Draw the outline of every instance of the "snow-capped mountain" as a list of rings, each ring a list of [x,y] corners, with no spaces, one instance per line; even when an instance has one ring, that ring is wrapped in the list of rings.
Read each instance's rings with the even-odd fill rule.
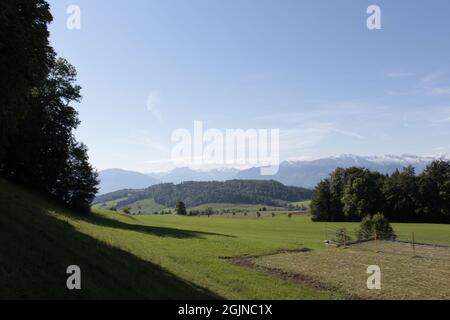
[[[145,175],[141,173],[119,170],[108,170],[99,172],[101,180],[100,187],[101,193],[108,191],[115,191],[120,189],[148,187],[156,183],[178,183],[190,181],[223,181],[235,179],[266,180],[275,180],[287,185],[310,188],[313,188],[320,180],[325,178],[334,170],[339,167],[346,168],[354,166],[365,168],[383,173],[392,173],[397,169],[401,170],[403,168],[411,165],[416,169],[416,173],[421,173],[431,161],[439,159],[450,161],[450,154],[444,154],[429,156],[401,155],[369,156],[361,156],[349,154],[307,161],[306,160],[296,161],[285,161],[281,163],[278,173],[272,176],[262,176],[258,167],[243,170],[239,170],[231,168],[227,168],[208,170],[195,170],[186,167],[176,168],[170,171],[162,173],[156,173]]]
[[[235,177],[239,179],[273,179],[287,185],[299,186],[313,188],[320,180],[325,178],[334,170],[339,167],[346,168],[355,166],[365,168],[383,173],[391,173],[398,169],[400,170],[403,168],[411,165],[416,169],[416,173],[422,172],[430,162],[437,159],[450,160],[450,155],[446,154],[431,156],[424,156],[404,155],[398,156],[394,155],[376,156],[361,156],[346,154],[347,155],[336,156],[308,161],[286,161],[281,163],[278,173],[273,176],[261,176],[259,168],[253,168],[241,171]]]

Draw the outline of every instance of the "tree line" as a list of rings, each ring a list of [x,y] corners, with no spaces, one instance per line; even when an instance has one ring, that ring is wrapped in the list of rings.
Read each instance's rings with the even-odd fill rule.
[[[175,207],[178,201],[183,201],[187,207],[193,207],[207,203],[227,203],[258,204],[270,206],[282,206],[289,202],[302,201],[311,198],[312,191],[308,189],[297,187],[286,186],[281,183],[276,181],[254,180],[230,180],[223,182],[214,181],[208,182],[186,182],[179,184],[166,183],[152,186],[146,189],[135,191],[125,190],[104,195],[98,197],[95,202],[105,202],[109,200],[114,200],[113,194],[117,199],[127,195],[127,199],[121,201],[117,203],[117,207],[125,207],[137,201],[145,199],[153,199],[157,203],[169,207]]]
[[[0,176],[44,192],[72,207],[84,210],[88,209],[97,192],[97,174],[89,162],[86,146],[75,139],[73,132],[80,123],[73,104],[81,101],[80,87],[76,83],[77,71],[66,60],[58,57],[49,43],[48,25],[52,20],[49,5],[45,0],[9,0],[0,2],[0,170]]]
[[[360,221],[365,217],[381,213],[392,222],[415,222],[450,223],[450,162],[442,160],[436,160],[429,164],[421,174],[417,175],[414,168],[410,166],[396,171],[390,175],[384,175],[378,172],[356,167],[345,169],[339,167],[317,185],[314,191],[311,206],[312,217],[314,221]]]

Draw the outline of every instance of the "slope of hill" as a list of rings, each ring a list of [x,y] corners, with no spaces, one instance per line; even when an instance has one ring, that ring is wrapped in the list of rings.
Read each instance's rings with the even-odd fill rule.
[[[121,198],[126,197],[126,199],[117,202],[117,208],[122,208],[146,199],[153,199],[156,203],[164,206],[173,208],[177,201],[183,201],[189,208],[208,203],[220,203],[253,204],[275,206],[281,206],[288,202],[300,201],[309,199],[312,195],[312,191],[308,189],[297,187],[289,187],[275,181],[237,180],[231,180],[224,182],[187,182],[176,185],[174,184],[161,184],[153,186],[143,190],[126,190],[100,196],[96,198],[95,203],[101,204]]]
[[[215,295],[162,269],[156,265],[109,244],[100,241],[79,231],[77,226],[84,223],[89,230],[100,230],[111,227],[110,232],[128,225],[117,220],[106,220],[98,216],[83,216],[69,215],[66,209],[49,201],[44,197],[38,196],[15,185],[0,179],[0,244],[0,299],[83,299],[98,298],[123,299],[135,298],[139,299],[156,298],[176,299],[199,298],[214,298]],[[66,268],[74,263],[82,269],[82,291],[69,291],[66,286],[67,275]],[[135,223],[131,218],[123,216],[131,226]]]
[[[157,179],[141,173],[137,172],[129,171],[118,169],[107,169],[109,170],[100,171],[99,174],[100,183],[99,188],[99,194],[104,194],[119,190],[126,189],[133,189],[146,188],[153,185],[160,183]]]
[[[155,216],[151,221],[104,211],[83,216],[69,213],[65,208],[53,203],[46,198],[0,179],[0,262],[0,299],[157,299],[180,300],[205,299],[339,299],[340,295],[294,284],[250,269],[239,267],[220,257],[232,254],[241,255],[251,252],[257,254],[287,247],[285,236],[276,241],[279,228],[269,228],[274,223],[272,219],[260,225],[252,219],[231,221],[227,219],[221,221],[214,219],[203,220],[173,216]],[[70,265],[78,265],[81,270],[81,290],[67,290],[66,282],[69,275],[65,272]],[[292,240],[291,247],[297,247],[298,229],[294,227],[291,220],[280,218],[284,231]],[[221,233],[209,231],[219,229]]]

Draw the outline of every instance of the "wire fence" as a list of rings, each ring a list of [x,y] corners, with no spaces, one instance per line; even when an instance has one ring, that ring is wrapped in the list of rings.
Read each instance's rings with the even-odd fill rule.
[[[359,234],[354,230],[349,230],[346,228],[338,225],[328,224],[325,228],[325,244],[329,246],[336,246],[342,248],[350,248],[355,250],[368,251],[376,253],[380,253],[438,260],[450,262],[450,234],[441,236],[428,231],[401,230],[395,232],[395,237],[388,236],[374,232],[371,234]]]

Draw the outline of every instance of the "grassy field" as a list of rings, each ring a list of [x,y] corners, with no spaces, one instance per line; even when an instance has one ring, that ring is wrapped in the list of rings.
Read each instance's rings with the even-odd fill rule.
[[[299,206],[299,207],[303,206],[307,208],[310,208],[311,202],[311,200],[305,200],[307,201],[293,202],[289,203],[294,206]]]
[[[96,209],[109,209],[117,206],[118,203],[122,201],[127,199],[127,197],[122,197],[124,198],[120,198],[109,201],[102,203],[98,203],[93,206]]]
[[[195,207],[188,208],[188,211],[195,210],[203,211],[209,208],[213,209],[215,211],[229,210],[244,211],[253,212],[253,213],[257,212],[261,209],[265,207],[267,211],[281,211],[285,210],[284,208],[264,205],[244,204],[221,203],[211,203],[207,204],[203,204]]]
[[[387,241],[379,241],[376,245],[374,241],[349,246],[345,249],[333,247],[321,250],[298,253],[285,253],[257,258],[253,261],[257,266],[285,272],[293,276],[299,275],[320,283],[323,287],[332,288],[336,291],[358,299],[421,299],[450,299],[450,248],[416,245],[414,256],[411,244]],[[369,265],[378,265],[381,270],[381,290],[369,290],[366,285],[367,277],[366,270]]]
[[[241,218],[223,217],[135,216],[126,216],[119,213],[97,210],[91,215],[76,215],[53,203],[4,181],[0,180],[0,225],[4,226],[0,236],[0,262],[0,298],[159,298],[264,299],[344,299],[350,297],[344,292],[337,292],[295,283],[264,272],[232,264],[227,257],[264,255],[287,249],[294,250],[305,248],[324,250],[325,229],[336,226],[345,227],[350,231],[357,229],[357,224],[349,223],[336,224],[312,223],[307,215],[289,217],[285,215]],[[411,229],[431,240],[450,244],[450,225],[417,225],[395,224],[395,230],[408,235]],[[83,291],[71,292],[65,289],[66,267],[75,263],[81,267],[83,278]]]
[[[157,203],[152,199],[145,199],[133,203],[125,207],[130,208],[130,212],[134,214],[152,214],[167,209],[166,207]]]

